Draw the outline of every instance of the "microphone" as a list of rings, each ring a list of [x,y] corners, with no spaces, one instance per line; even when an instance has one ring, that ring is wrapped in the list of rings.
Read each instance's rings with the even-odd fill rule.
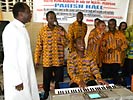
[[[55,26],[58,26],[58,22],[56,20],[54,23]]]

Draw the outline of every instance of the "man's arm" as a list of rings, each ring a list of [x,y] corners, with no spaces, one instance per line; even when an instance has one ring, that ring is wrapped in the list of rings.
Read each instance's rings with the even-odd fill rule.
[[[80,80],[80,78],[78,76],[76,65],[74,63],[73,59],[73,55],[71,54],[69,54],[67,61],[67,70],[70,77],[72,81],[78,84],[79,84]]]

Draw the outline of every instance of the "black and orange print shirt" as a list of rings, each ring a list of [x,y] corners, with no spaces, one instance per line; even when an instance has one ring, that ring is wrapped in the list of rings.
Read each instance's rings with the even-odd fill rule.
[[[58,66],[56,67],[63,65],[64,65],[64,48],[66,44],[66,40],[65,36],[66,32],[61,30],[59,27],[55,26],[53,30],[52,30],[47,26],[49,25],[47,25],[43,27],[40,31],[38,35],[37,42],[35,50],[34,57],[35,64],[39,63],[40,62],[40,58],[42,54],[42,58],[43,66],[45,67]],[[61,32],[64,32],[64,34],[63,36]]]
[[[91,56],[93,55],[88,54],[84,55],[86,56],[82,58],[75,52],[73,52],[69,54],[67,62],[67,70],[70,77],[72,81],[78,84],[80,84],[78,83],[82,80],[84,80],[84,82],[87,82],[89,80],[94,80],[95,78],[98,79],[96,78],[101,78],[101,77],[98,66],[97,67],[96,60]]]
[[[116,63],[121,64],[123,59],[122,54],[122,52],[126,50],[127,46],[127,42],[126,38],[122,32],[117,30],[116,30],[114,34],[110,32],[106,32],[102,38],[100,49],[101,53],[102,61],[102,63],[109,63],[107,64]],[[109,52],[109,50],[112,50],[112,52]]]
[[[69,41],[69,47],[70,51],[73,51],[74,50],[73,41],[75,39],[78,37],[83,37],[84,38],[87,32],[87,24],[83,22],[82,21],[82,25],[81,25],[76,21],[70,25],[68,29],[68,33],[67,37]]]

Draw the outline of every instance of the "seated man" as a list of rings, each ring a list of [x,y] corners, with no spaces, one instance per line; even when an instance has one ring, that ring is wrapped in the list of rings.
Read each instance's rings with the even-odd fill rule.
[[[83,39],[79,37],[75,39],[74,42],[75,51],[71,52],[68,57],[67,66],[68,73],[72,81],[72,85],[71,83],[70,87],[78,87],[78,86],[82,88],[87,87],[85,86],[97,85],[97,83],[100,84],[104,84],[108,85],[108,83],[103,80],[102,80],[99,70],[97,66],[96,61],[91,55],[92,54],[86,54],[85,51],[85,43]],[[96,82],[95,80],[96,77]]]

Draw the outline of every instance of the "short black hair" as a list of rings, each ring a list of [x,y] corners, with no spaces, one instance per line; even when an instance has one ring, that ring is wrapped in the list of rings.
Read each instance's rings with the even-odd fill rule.
[[[80,14],[84,15],[83,14],[82,12],[78,12],[77,15]]]
[[[94,21],[98,20],[99,21],[101,20],[99,18],[95,18]]]
[[[48,15],[51,13],[55,15],[56,15],[54,11],[48,11],[46,14],[46,18],[48,18]]]
[[[109,25],[109,22],[114,22],[116,26],[117,25],[116,21],[117,23],[116,19],[110,19],[108,22]]]
[[[12,11],[13,13],[14,18],[17,18],[18,17],[18,13],[21,12],[25,12],[25,8],[26,10],[28,6],[26,3],[21,2],[17,2],[14,6]]]
[[[102,20],[99,20],[97,24],[98,27],[101,23],[106,23]]]

